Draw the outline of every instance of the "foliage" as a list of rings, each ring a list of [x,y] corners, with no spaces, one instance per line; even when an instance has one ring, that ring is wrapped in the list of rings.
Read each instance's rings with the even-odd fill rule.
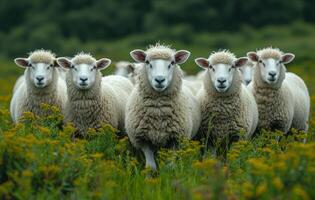
[[[71,124],[59,125],[63,117],[57,109],[48,105],[43,105],[43,109],[50,109],[52,114],[45,118],[40,118],[30,113],[25,113],[23,121],[16,125],[12,124],[8,110],[8,104],[16,74],[17,67],[13,66],[8,63],[7,68],[4,64],[0,69],[1,92],[0,99],[0,199],[7,199],[307,199],[315,199],[315,194],[313,188],[315,181],[315,158],[314,154],[315,144],[315,125],[314,116],[311,117],[309,134],[295,132],[292,136],[285,137],[279,132],[264,132],[250,141],[242,140],[233,144],[227,154],[227,159],[223,160],[216,158],[209,152],[201,153],[202,146],[199,142],[182,140],[179,150],[161,149],[157,154],[159,172],[156,174],[145,168],[143,155],[131,147],[127,137],[117,137],[114,129],[107,125],[103,125],[98,131],[90,130],[87,137],[82,139],[74,139],[70,136],[75,130]],[[302,76],[309,86],[312,97],[312,103],[315,103],[314,92],[314,64],[306,67],[294,66],[290,70]],[[307,137],[307,143],[302,142]],[[280,135],[282,140],[277,141]]]

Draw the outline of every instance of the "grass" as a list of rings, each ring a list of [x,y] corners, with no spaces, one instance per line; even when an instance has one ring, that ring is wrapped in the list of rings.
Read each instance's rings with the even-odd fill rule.
[[[314,187],[315,183],[315,141],[314,137],[315,129],[314,107],[312,107],[309,135],[297,133],[293,136],[285,137],[279,142],[275,139],[283,133],[275,132],[265,132],[250,141],[242,140],[234,144],[228,152],[226,161],[221,160],[214,157],[209,153],[201,155],[200,150],[203,146],[197,142],[183,140],[179,151],[162,149],[157,154],[159,169],[159,173],[152,176],[152,172],[144,168],[144,157],[132,147],[127,138],[118,138],[111,127],[105,125],[97,132],[90,130],[87,138],[74,140],[70,137],[74,130],[70,123],[61,128],[56,128],[62,117],[56,108],[46,105],[42,109],[51,109],[53,114],[45,118],[39,118],[30,113],[26,113],[23,122],[17,125],[12,124],[8,109],[12,88],[17,75],[24,71],[7,61],[2,61],[0,67],[0,199],[7,199],[306,199],[315,199]],[[315,63],[292,65],[289,69],[302,77],[306,82],[310,90],[312,105],[315,101]],[[305,144],[301,142],[306,136],[308,142]]]

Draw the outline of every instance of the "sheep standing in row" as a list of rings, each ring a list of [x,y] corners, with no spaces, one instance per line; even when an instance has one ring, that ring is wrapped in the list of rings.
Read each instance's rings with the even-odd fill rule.
[[[97,60],[89,54],[81,53],[70,59],[62,57],[57,59],[58,64],[67,69],[66,81],[68,90],[68,99],[65,110],[65,121],[74,123],[74,125],[77,129],[79,134],[84,135],[89,128],[99,128],[102,123],[107,123],[118,129],[123,130],[124,124],[125,105],[129,95],[133,87],[130,81],[126,78],[119,76],[111,75],[113,76],[102,77],[100,70],[104,69],[110,65],[111,60],[104,58]]]
[[[254,64],[251,60],[248,60],[248,62],[246,64],[239,68],[240,72],[241,71],[243,82],[246,86],[247,85],[252,81]]]
[[[47,111],[41,108],[41,104],[49,104],[57,107],[62,110],[63,110],[65,103],[67,99],[66,92],[66,85],[64,80],[59,77],[58,65],[56,62],[55,55],[49,51],[43,50],[37,50],[29,54],[29,58],[16,58],[15,61],[16,64],[21,67],[26,68],[23,76],[19,78],[14,88],[14,93],[10,105],[10,109],[12,120],[17,123],[21,117],[23,113],[27,111],[32,112],[36,115],[40,116],[44,116],[48,115]]]
[[[280,130],[286,133],[292,128],[307,131],[308,129],[308,123],[310,108],[310,99],[307,87],[302,79],[293,73],[286,73],[286,69],[285,65],[291,62],[295,56],[290,53],[282,53],[279,49],[271,48],[268,48],[257,51],[259,52],[250,52],[246,55],[255,63],[253,82],[249,86],[255,98],[258,105],[259,115],[259,121],[258,128],[262,129]]]
[[[196,64],[207,70],[204,76],[204,86],[197,96],[201,106],[201,124],[197,138],[209,138],[208,143],[215,147],[223,145],[223,140],[230,142],[234,139],[235,135],[237,139],[241,130],[244,130],[248,138],[252,136],[256,128],[258,119],[258,112],[254,97],[242,82],[242,79],[240,73],[237,68],[241,67],[247,62],[247,58],[236,58],[233,54],[228,51],[213,52],[208,59],[204,58],[199,58],[195,60]]]
[[[157,168],[154,157],[154,153],[158,148],[174,146],[180,137],[192,138],[197,132],[200,121],[200,115],[198,103],[188,88],[182,85],[182,72],[179,66],[187,60],[190,54],[189,52],[184,50],[176,51],[166,46],[157,44],[156,46],[150,46],[146,51],[140,50],[135,50],[130,53],[132,58],[137,62],[142,63],[141,67],[137,70],[136,85],[127,103],[126,116],[126,130],[132,144],[143,151],[146,159],[146,166],[154,170]]]

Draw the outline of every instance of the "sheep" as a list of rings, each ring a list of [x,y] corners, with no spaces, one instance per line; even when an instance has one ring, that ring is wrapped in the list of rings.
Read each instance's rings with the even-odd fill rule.
[[[245,131],[247,139],[250,138],[253,134],[256,128],[258,120],[258,112],[254,97],[242,82],[240,73],[237,68],[241,67],[249,60],[245,57],[236,59],[235,55],[225,49],[224,51],[213,52],[208,59],[204,58],[197,58],[195,61],[197,65],[206,70],[204,77],[204,86],[200,91],[197,97],[201,107],[201,124],[196,139],[209,139],[205,142],[207,143],[216,150],[216,147],[222,146],[224,145],[223,140],[228,141],[227,145],[239,138],[239,134],[241,130]]]
[[[191,91],[193,95],[197,95],[202,86],[202,82],[198,80],[185,80],[184,78],[183,82],[183,86],[184,85]]]
[[[115,69],[116,67],[114,74],[117,75],[125,77],[128,77],[131,72],[132,72],[133,68],[132,63],[125,61],[120,61],[115,64]]]
[[[59,78],[58,64],[56,63],[55,54],[49,51],[40,49],[30,53],[29,58],[17,58],[14,60],[17,65],[21,67],[26,68],[24,74],[17,81],[13,90],[14,91],[13,96],[11,100],[10,106],[10,110],[12,119],[15,123],[19,122],[21,118],[23,113],[27,111],[32,112],[36,115],[41,116],[46,116],[50,113],[40,108],[42,103],[49,104],[58,107],[62,111],[64,107],[66,100],[66,86],[65,81]]]
[[[201,81],[200,77],[203,71],[198,72],[196,75],[185,75],[185,73],[184,71],[183,84],[185,85],[189,88],[194,95],[197,95],[198,92],[202,86],[202,79]]]
[[[22,83],[24,83],[25,78],[24,75],[21,75],[16,81],[14,86],[13,89],[13,95],[15,92],[19,87]]]
[[[77,130],[76,135],[81,136],[85,136],[88,129],[92,128],[96,129],[100,127],[102,123],[107,123],[121,131],[124,131],[124,120],[125,114],[124,112],[127,99],[133,87],[131,83],[128,79],[121,76],[113,75],[102,77],[101,70],[106,68],[110,65],[111,61],[110,59],[104,58],[97,60],[89,54],[83,52],[74,56],[71,60],[67,58],[63,57],[58,58],[57,61],[59,65],[67,69],[66,79],[68,100],[66,103],[65,112],[65,122],[72,122]]]
[[[167,46],[156,44],[155,46],[151,46],[145,51],[137,49],[130,52],[131,57],[136,61],[143,64],[137,70],[136,83],[135,87],[127,103],[125,124],[127,133],[133,146],[143,151],[146,161],[146,167],[150,168],[155,171],[157,169],[154,154],[155,150],[161,147],[175,147],[181,137],[192,138],[197,131],[200,123],[200,114],[198,102],[188,88],[181,84],[183,75],[179,65],[183,63],[188,59],[190,52],[184,50],[176,51]]]
[[[239,68],[239,71],[240,69],[242,75],[243,81],[244,84],[247,85],[252,81],[253,74],[253,70],[254,64],[252,61],[248,60],[248,62],[246,64]]]
[[[262,49],[256,52],[250,52],[246,55],[254,62],[256,62],[254,69],[254,75],[252,83],[248,86],[255,98],[258,105],[259,117],[258,129],[280,130],[287,134],[292,127],[298,130],[308,131],[308,123],[310,108],[310,98],[308,90],[303,80],[293,73],[286,73],[286,69],[285,65],[293,61],[295,55],[291,53],[283,53],[280,49],[268,47],[269,48]]]

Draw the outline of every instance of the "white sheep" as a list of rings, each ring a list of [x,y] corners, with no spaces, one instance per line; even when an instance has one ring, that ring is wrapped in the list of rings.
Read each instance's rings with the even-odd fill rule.
[[[176,51],[166,46],[158,44],[155,46],[150,46],[146,51],[140,50],[133,50],[130,54],[133,59],[142,64],[139,68],[137,74],[135,87],[128,101],[126,111],[126,130],[132,144],[143,151],[146,159],[146,166],[156,171],[156,165],[154,157],[154,151],[161,147],[169,147],[178,142],[179,137],[192,138],[197,132],[200,121],[200,115],[198,103],[188,88],[182,85],[182,72],[179,66],[187,60],[190,54],[189,52],[184,50]]]
[[[279,130],[288,133],[291,128],[307,131],[308,129],[308,123],[310,108],[310,98],[307,87],[302,79],[293,73],[286,73],[286,69],[285,65],[291,62],[295,58],[294,54],[288,53],[284,53],[278,49],[274,48],[267,48],[254,52],[250,52],[246,55],[254,62],[256,62],[254,69],[254,75],[252,83],[248,86],[254,95],[258,106],[259,114],[259,118],[258,129],[264,129]]]
[[[198,80],[187,80],[183,79],[183,85],[184,85],[191,91],[193,95],[197,95],[199,91],[202,87],[203,86],[202,81]]]
[[[197,58],[195,61],[197,65],[207,70],[204,76],[204,88],[199,92],[198,97],[201,107],[201,124],[196,138],[201,139],[208,138],[208,142],[213,147],[217,147],[218,143],[220,144],[220,140],[225,139],[230,142],[234,139],[234,136],[238,137],[241,130],[245,131],[247,137],[250,138],[253,134],[256,128],[258,120],[258,112],[254,97],[242,82],[242,79],[238,68],[244,65],[248,59],[244,57],[236,59],[235,55],[225,50],[211,53],[208,59],[204,58]]]
[[[99,128],[102,123],[107,123],[116,128],[123,131],[124,127],[125,109],[127,99],[133,87],[130,81],[126,78],[119,76],[112,75],[110,76],[102,77],[100,70],[104,69],[110,65],[111,61],[110,59],[104,58],[97,60],[89,54],[79,53],[70,60],[68,58],[62,57],[57,59],[58,64],[68,70],[66,77],[68,100],[65,109],[65,122],[72,122],[77,129],[77,133],[84,135],[89,128]]]
[[[55,55],[49,51],[43,50],[35,50],[37,51],[31,52],[28,58],[16,58],[15,61],[16,64],[21,67],[26,68],[24,74],[17,81],[13,90],[14,90],[13,96],[10,105],[10,110],[12,119],[15,123],[19,121],[23,113],[27,111],[32,112],[36,115],[41,116],[45,116],[49,114],[49,113],[41,108],[41,104],[49,104],[58,107],[62,111],[64,107],[66,100],[66,85],[63,79],[59,78],[60,74],[57,68],[59,67],[56,62]]]
[[[125,77],[129,77],[129,75],[133,70],[133,63],[132,63],[125,61],[120,61],[116,63],[115,64],[115,70],[114,74],[117,75]]]
[[[243,83],[246,85],[247,85],[252,81],[254,64],[251,60],[248,60],[248,62],[246,64],[239,68],[240,72],[241,71]]]

